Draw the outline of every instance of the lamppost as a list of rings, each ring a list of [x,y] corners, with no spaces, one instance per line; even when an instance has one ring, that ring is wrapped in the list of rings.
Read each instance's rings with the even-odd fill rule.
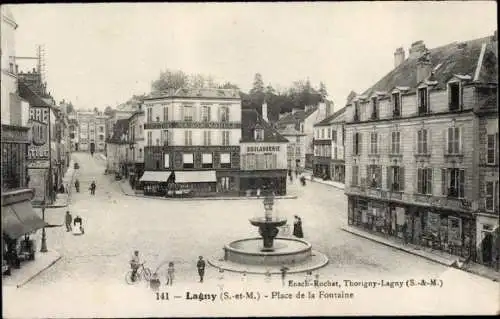
[[[42,230],[42,234],[41,247],[40,252],[44,252],[42,253],[48,252],[46,240],[46,236],[45,225]],[[45,200],[44,200],[41,205],[42,213],[42,217],[45,224],[45,211],[46,207]]]

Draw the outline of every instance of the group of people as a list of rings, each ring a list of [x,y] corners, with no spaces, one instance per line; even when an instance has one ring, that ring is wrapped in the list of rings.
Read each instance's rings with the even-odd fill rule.
[[[130,265],[132,272],[131,279],[134,283],[137,279],[137,273],[141,265],[142,265],[141,260],[139,255],[139,251],[135,250],[133,254],[130,261]],[[199,277],[199,282],[202,283],[204,278],[206,264],[203,256],[199,256],[198,260],[196,264],[197,269]],[[166,285],[173,285],[175,272],[174,262],[169,262],[168,267],[166,273]],[[157,272],[153,272],[151,280],[153,285],[159,285],[160,280]]]
[[[89,188],[91,195],[95,195],[96,185],[95,181],[92,181],[89,187]],[[78,179],[76,179],[74,183],[76,191],[79,192],[80,192],[80,183]]]
[[[84,233],[83,223],[82,218],[78,215],[73,219],[72,215],[68,210],[66,213],[65,219],[65,223],[67,231],[68,232],[73,231],[83,235]],[[72,228],[74,227],[75,229]]]

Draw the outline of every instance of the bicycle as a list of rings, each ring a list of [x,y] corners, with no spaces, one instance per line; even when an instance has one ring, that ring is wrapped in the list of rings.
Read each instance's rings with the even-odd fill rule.
[[[132,279],[132,275],[133,271],[131,270],[126,273],[126,275],[125,279],[126,283],[130,285],[138,282],[142,280],[143,279],[147,281],[151,280],[152,273],[150,269],[146,267],[144,267],[144,263],[141,263],[138,268],[135,277],[136,277],[134,282]]]

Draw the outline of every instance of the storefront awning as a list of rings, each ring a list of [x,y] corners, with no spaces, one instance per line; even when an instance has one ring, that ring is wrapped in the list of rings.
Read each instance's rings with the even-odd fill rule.
[[[142,182],[167,182],[168,179],[172,172],[168,171],[145,171],[139,181]]]
[[[16,239],[25,234],[32,232],[49,225],[38,216],[33,209],[30,201],[25,201],[23,202],[18,202],[11,205],[3,206],[2,209],[2,231],[8,235],[11,239]]]
[[[195,183],[212,182],[216,182],[216,172],[214,171],[176,171],[175,174],[176,179],[175,180],[176,183]]]

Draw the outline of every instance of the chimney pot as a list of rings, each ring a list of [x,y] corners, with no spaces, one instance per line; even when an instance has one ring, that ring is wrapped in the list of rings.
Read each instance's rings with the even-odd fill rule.
[[[394,53],[394,68],[398,67],[405,59],[405,52],[403,48],[404,47],[400,47],[396,49]]]
[[[409,51],[409,58],[411,58],[411,59],[420,57],[427,49],[426,50],[425,43],[421,40],[412,43],[411,47]]]

